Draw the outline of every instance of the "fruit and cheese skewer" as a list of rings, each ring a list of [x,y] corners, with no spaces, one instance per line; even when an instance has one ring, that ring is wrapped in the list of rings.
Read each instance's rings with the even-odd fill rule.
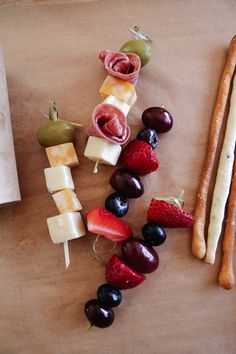
[[[68,241],[85,235],[85,230],[82,218],[79,212],[82,207],[74,191],[74,183],[72,177],[70,168],[76,167],[80,164],[73,145],[74,135],[74,125],[81,126],[80,124],[73,123],[58,119],[58,114],[55,102],[49,101],[49,117],[50,121],[39,128],[37,133],[37,137],[40,144],[45,147],[45,151],[48,158],[49,163],[51,167],[44,169],[46,184],[48,190],[51,194],[60,213],[60,215],[48,218],[47,223],[50,235],[53,243],[63,243],[66,267],[67,269],[70,263]]]
[[[230,107],[224,139],[220,157],[216,180],[213,195],[213,197],[210,215],[210,221],[208,230],[207,249],[205,261],[210,264],[213,265],[215,261],[215,257],[218,241],[221,233],[223,220],[224,219],[225,207],[229,193],[231,179],[233,167],[234,155],[236,139],[236,74],[233,81],[233,85],[230,102]]]
[[[126,54],[119,52],[112,53],[107,50],[101,52],[99,57],[104,64],[108,73],[107,77],[99,90],[100,94],[104,101],[95,108],[92,115],[92,126],[89,133],[89,137],[84,154],[88,158],[96,162],[94,172],[97,173],[97,167],[100,162],[105,164],[116,165],[121,151],[120,145],[124,144],[129,138],[130,134],[130,130],[127,124],[126,117],[130,109],[135,102],[137,98],[135,87],[141,66],[141,60],[139,56],[144,53],[144,47],[150,46],[150,43],[142,44],[143,51],[140,48],[140,42],[150,42],[149,38],[146,36],[136,27],[134,31],[137,38],[129,42],[129,49],[137,50],[137,54],[130,52]],[[127,46],[122,46],[121,51],[127,49]],[[138,37],[141,36],[142,40]]]
[[[201,259],[204,258],[206,251],[205,233],[206,213],[209,187],[218,144],[220,132],[226,108],[232,78],[235,70],[236,62],[236,36],[234,36],[230,44],[226,64],[222,75],[213,115],[209,135],[209,139],[206,158],[203,170],[199,187],[196,206],[194,215],[195,221],[193,227],[192,252],[195,256]]]
[[[227,206],[226,225],[223,236],[223,255],[221,268],[219,276],[219,285],[223,288],[229,290],[233,288],[235,284],[235,279],[233,267],[233,255],[235,238],[236,228],[236,160],[235,158],[230,192],[228,204]]]
[[[173,120],[169,112],[159,107],[152,107],[144,111],[142,118],[145,126],[138,134],[136,139],[131,141],[122,152],[121,157],[122,168],[115,170],[110,177],[110,184],[116,191],[106,198],[105,205],[106,209],[97,207],[89,211],[87,215],[87,227],[90,232],[101,235],[113,241],[121,242],[121,257],[116,254],[112,255],[106,266],[105,276],[107,283],[100,285],[97,291],[97,299],[88,300],[84,308],[85,314],[91,326],[106,328],[113,323],[115,316],[113,308],[119,306],[122,300],[122,294],[120,290],[131,289],[142,283],[145,279],[145,275],[156,270],[159,264],[159,257],[153,246],[159,246],[165,242],[166,234],[162,226],[173,227],[191,227],[193,222],[193,217],[182,210],[182,200],[174,198],[163,201],[156,200],[152,201],[148,209],[148,221],[142,228],[143,239],[133,237],[133,233],[130,227],[118,218],[124,216],[129,208],[128,198],[138,198],[144,193],[144,187],[139,175],[149,174],[158,168],[158,161],[153,150],[157,147],[158,139],[156,131],[166,132],[172,128]]]

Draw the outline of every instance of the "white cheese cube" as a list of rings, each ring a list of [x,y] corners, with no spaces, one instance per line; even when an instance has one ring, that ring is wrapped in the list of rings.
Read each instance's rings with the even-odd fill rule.
[[[66,166],[59,166],[55,167],[45,168],[44,171],[46,181],[46,185],[49,192],[52,193],[68,188],[74,190],[74,185],[72,177],[70,168]]]
[[[81,237],[85,235],[86,233],[83,221],[79,212],[70,212],[62,214],[61,214],[47,219],[47,223],[50,235],[53,243],[60,243]]]
[[[116,144],[113,143],[104,138],[92,136],[89,136],[87,144],[83,155],[90,159],[97,162],[115,166],[117,162],[120,155],[122,149],[120,145]]]
[[[106,104],[110,104],[116,107],[121,110],[125,117],[127,117],[128,113],[130,109],[130,106],[128,104],[114,96],[110,95],[111,96],[107,96],[103,102],[104,103]]]

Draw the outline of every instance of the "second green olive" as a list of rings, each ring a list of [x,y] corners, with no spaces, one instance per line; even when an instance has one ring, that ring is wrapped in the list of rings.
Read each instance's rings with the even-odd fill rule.
[[[72,124],[68,122],[59,119],[54,121],[50,121],[46,123],[39,128],[37,132],[37,137],[38,141],[42,146],[47,147],[61,144],[71,142],[73,142],[74,138],[74,128]]]
[[[138,55],[140,57],[141,61],[141,66],[143,66],[147,64],[150,61],[152,52],[151,45],[149,42],[142,40],[134,39],[124,43],[120,49],[120,52],[127,53],[134,53]]]

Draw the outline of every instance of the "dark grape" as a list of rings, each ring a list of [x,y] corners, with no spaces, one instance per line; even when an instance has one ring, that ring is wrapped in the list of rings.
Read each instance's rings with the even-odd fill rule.
[[[128,265],[134,270],[141,273],[150,273],[156,270],[159,264],[159,259],[156,251],[143,240],[139,238],[135,237],[129,237],[123,241],[121,246],[122,256]]]
[[[155,130],[151,128],[147,128],[147,127],[143,129],[138,133],[137,138],[138,140],[142,140],[146,142],[150,145],[151,145],[154,150],[157,147],[158,143],[158,138],[157,134]]]
[[[150,107],[145,110],[142,115],[142,119],[143,123],[146,127],[153,128],[158,133],[164,133],[169,131],[172,127],[173,123],[173,119],[171,115],[168,111],[161,107]]]
[[[115,307],[119,306],[122,300],[122,296],[121,292],[117,289],[108,284],[104,284],[100,286],[97,291],[97,297],[100,305],[108,307]]]
[[[116,216],[119,217],[123,217],[128,211],[129,207],[129,203],[127,198],[121,196],[117,193],[112,193],[106,198],[105,203],[105,208]]]
[[[130,171],[126,169],[118,169],[113,172],[113,173],[110,178],[110,183],[113,188],[123,197],[130,198],[136,198],[140,197],[143,193],[144,191],[144,187],[142,182],[139,176],[133,172]]]
[[[164,243],[166,239],[166,234],[164,229],[163,228],[163,227],[156,223],[152,222],[149,222],[145,224],[142,229],[142,233],[143,237],[148,244],[152,246],[158,246]]]
[[[90,300],[86,303],[84,308],[85,314],[90,323],[95,326],[100,328],[104,328],[109,326],[113,323],[114,319],[114,311],[111,309],[100,305],[97,299],[94,299]]]

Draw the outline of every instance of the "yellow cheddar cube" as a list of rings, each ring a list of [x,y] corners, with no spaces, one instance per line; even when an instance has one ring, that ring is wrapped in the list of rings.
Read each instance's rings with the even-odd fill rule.
[[[136,95],[135,86],[126,81],[110,76],[109,74],[103,83],[99,91],[100,95],[104,99],[108,96],[114,96],[120,100],[126,103],[130,106],[135,102],[137,97]]]
[[[82,210],[82,207],[75,193],[70,189],[65,189],[63,190],[58,192],[52,195],[53,198],[60,213],[62,214],[68,212],[72,212]]]
[[[54,146],[48,147],[46,149],[46,153],[51,167],[60,166],[62,165],[70,167],[75,167],[79,165],[78,157],[77,157],[73,143],[69,142],[71,143],[66,143]]]

